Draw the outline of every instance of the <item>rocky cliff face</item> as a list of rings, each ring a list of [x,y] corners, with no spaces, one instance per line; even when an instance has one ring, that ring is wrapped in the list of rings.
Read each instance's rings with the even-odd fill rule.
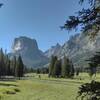
[[[76,35],[71,37],[61,48],[56,50],[57,53],[58,51],[57,55],[59,58],[63,58],[64,56],[65,55],[69,57],[71,59],[72,59],[73,62],[75,66],[79,66],[83,67],[88,65],[86,61],[84,60],[86,60],[92,56],[96,51],[100,51],[100,34],[99,32],[98,36],[97,36],[95,41],[90,41],[89,37],[84,35],[85,34],[76,34]],[[49,52],[48,54],[50,55]],[[47,52],[46,53],[47,55]],[[55,53],[54,54],[55,56]]]
[[[44,55],[50,58],[52,55],[56,55],[55,56],[59,55],[59,50],[61,49],[61,45],[58,43],[54,46],[53,46],[43,54],[46,54]]]
[[[13,53],[20,52],[26,53],[28,51],[32,49],[32,51],[37,51],[38,50],[38,46],[36,40],[35,39],[31,39],[26,37],[18,37],[20,38],[15,38],[14,42],[12,46],[12,51]]]
[[[17,38],[15,39],[13,44],[12,47],[12,53],[11,51],[10,56],[14,56],[12,55],[18,56],[20,54],[22,57],[24,64],[28,67],[39,67],[43,66],[43,65],[48,63],[48,59],[40,49],[39,51],[38,45],[35,39],[31,39],[27,37],[22,37],[24,36]]]

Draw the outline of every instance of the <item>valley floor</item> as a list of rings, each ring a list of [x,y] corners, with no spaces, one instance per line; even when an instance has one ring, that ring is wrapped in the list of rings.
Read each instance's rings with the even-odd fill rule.
[[[77,78],[70,80],[72,79],[62,79],[48,78],[47,75],[41,75],[41,79],[39,78],[37,74],[29,74],[25,75],[28,76],[22,80],[8,81],[0,81],[0,100],[75,100],[75,99],[77,95],[78,88],[81,84],[86,82],[90,82],[90,80],[88,76],[88,74],[84,74],[86,73],[82,74],[78,77],[75,77]],[[100,75],[97,75],[97,80],[100,81]]]

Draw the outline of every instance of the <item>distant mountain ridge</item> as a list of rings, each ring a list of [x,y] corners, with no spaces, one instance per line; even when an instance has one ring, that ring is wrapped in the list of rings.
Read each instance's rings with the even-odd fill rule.
[[[100,51],[100,33],[99,31],[97,38],[96,36],[96,40],[94,41],[90,41],[89,37],[84,34],[85,33],[79,34],[77,34],[71,37],[68,41],[64,43],[65,44],[61,46],[60,49],[56,49],[56,45],[54,48],[51,48],[45,52],[45,55],[48,57],[52,56],[50,55],[55,55],[59,57],[59,58],[63,58],[64,56],[65,55],[69,57],[71,59],[72,59],[73,62],[76,67],[78,66],[81,67],[88,66],[87,62],[85,61],[92,56],[96,51]],[[54,54],[52,53],[50,54],[51,49],[54,53]],[[56,55],[55,53],[56,51]]]
[[[45,53],[45,57],[46,56],[50,58],[52,55],[58,56],[59,55],[59,51],[61,48],[61,46],[58,42],[56,45],[51,47],[49,50],[45,51],[44,55]]]
[[[34,67],[35,68],[40,67],[48,63],[48,59],[49,60],[44,54],[41,50],[39,50],[37,42],[35,39],[32,39],[24,36],[20,36],[22,37],[15,38],[12,46],[12,50],[10,54],[9,53],[10,57],[14,56],[18,56],[20,54],[24,63],[27,67]]]
[[[89,58],[97,51],[100,51],[100,32],[99,32],[97,37],[96,37],[95,41],[90,41],[89,37],[84,34],[85,33],[79,34],[77,34],[73,36],[66,42],[61,46],[58,42],[55,46],[52,46],[51,48],[44,52],[41,51],[38,47],[37,41],[34,39],[33,39],[23,36],[16,38],[15,38],[12,46],[12,50],[10,54],[9,53],[10,57],[17,56],[20,54],[22,57],[22,59],[24,63],[27,67],[31,67],[35,68],[40,67],[47,66],[49,62],[49,60],[52,55],[57,56],[59,57],[57,58],[63,58],[64,56],[65,55],[71,59],[74,64],[74,66],[84,67],[84,66],[86,67],[88,65],[86,61]]]

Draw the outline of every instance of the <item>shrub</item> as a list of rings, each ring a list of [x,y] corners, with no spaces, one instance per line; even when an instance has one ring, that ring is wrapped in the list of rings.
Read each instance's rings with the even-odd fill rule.
[[[16,88],[13,90],[16,92],[20,92],[20,90]]]
[[[80,86],[82,87],[79,87],[78,95],[76,99],[79,99],[77,98],[81,97],[81,100],[85,100],[83,99],[87,100],[85,99],[90,100],[100,100],[100,82],[93,81],[90,83],[86,83],[82,85]]]

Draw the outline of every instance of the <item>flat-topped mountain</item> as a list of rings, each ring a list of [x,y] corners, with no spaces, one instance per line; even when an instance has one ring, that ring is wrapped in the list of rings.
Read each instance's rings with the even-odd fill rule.
[[[26,52],[30,50],[34,51],[38,50],[38,48],[37,41],[35,39],[31,39],[27,37],[23,36],[22,36],[18,38],[16,38],[15,37],[14,42],[12,46],[12,52],[14,53],[18,52],[22,52],[22,51],[26,53]]]
[[[12,46],[12,50],[10,54],[11,56],[15,56],[13,55],[18,56],[20,54],[22,57],[22,59],[24,63],[27,67],[40,67],[48,63],[48,59],[41,50],[39,50],[37,42],[35,39],[32,39],[24,36],[20,36],[22,37],[15,38]]]

